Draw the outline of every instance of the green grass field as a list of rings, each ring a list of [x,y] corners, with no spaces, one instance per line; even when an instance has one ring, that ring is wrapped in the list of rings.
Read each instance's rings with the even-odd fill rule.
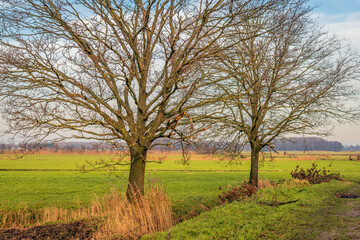
[[[0,200],[2,209],[16,207],[20,204],[26,204],[30,207],[46,207],[54,204],[63,207],[75,207],[79,202],[88,203],[94,194],[102,195],[111,188],[124,189],[127,181],[127,166],[122,166],[119,171],[114,174],[110,174],[105,171],[100,171],[81,173],[78,167],[88,161],[111,158],[111,156],[93,155],[28,155],[20,159],[15,159],[6,155],[0,155],[0,169],[5,169],[11,171],[0,171]],[[250,163],[247,159],[236,165],[228,166],[223,162],[205,155],[195,155],[191,157],[190,165],[185,166],[177,162],[182,158],[178,155],[167,155],[162,163],[147,163],[147,177],[159,179],[166,186],[172,200],[182,202],[188,199],[210,199],[219,193],[218,186],[240,183],[247,178],[250,167]],[[260,170],[260,178],[275,180],[290,178],[290,172],[298,165],[305,168],[310,167],[314,161],[310,160],[303,161],[286,158],[279,154],[272,162],[264,162]],[[348,155],[331,153],[327,160],[316,160],[319,167],[326,167],[331,163],[331,170],[353,179],[359,177],[360,167],[360,162],[346,160]],[[159,155],[150,155],[151,159],[157,159],[163,157]],[[18,170],[30,170],[28,171],[16,171]]]
[[[112,188],[122,191],[126,188],[128,166],[123,166],[113,174],[106,171],[96,171],[85,173],[79,172],[79,167],[87,161],[93,161],[101,159],[110,159],[112,156],[92,155],[28,155],[20,159],[15,159],[4,154],[0,158],[0,210],[10,210],[25,206],[32,209],[46,208],[52,206],[67,208],[75,208],[89,204],[95,195],[102,196]],[[159,181],[166,186],[169,195],[175,212],[186,213],[194,209],[200,209],[201,205],[214,206],[218,203],[219,187],[240,184],[248,178],[250,166],[249,160],[244,160],[238,165],[226,166],[225,162],[207,155],[197,155],[191,156],[190,165],[182,165],[177,162],[182,158],[178,155],[151,155],[151,160],[163,159],[162,163],[147,163],[147,178],[151,181]],[[209,212],[189,221],[174,228],[173,232],[175,239],[182,239],[186,235],[198,239],[209,239],[209,229],[214,228],[213,224],[217,223],[220,233],[227,232],[229,227],[235,219],[221,219],[217,214],[226,216],[232,213],[243,212],[257,215],[263,210],[257,221],[264,222],[256,227],[246,227],[247,218],[237,222],[241,230],[231,232],[232,236],[260,236],[268,225],[287,217],[293,221],[296,217],[292,211],[304,210],[304,216],[315,209],[321,207],[322,202],[332,188],[339,191],[348,187],[338,183],[325,187],[324,196],[316,197],[316,192],[321,190],[304,190],[298,189],[292,192],[284,192],[284,196],[296,197],[305,194],[306,198],[315,198],[314,204],[303,208],[300,202],[279,212],[275,210],[269,211],[252,202],[247,203],[243,206],[239,203],[216,208],[213,215]],[[309,168],[314,161],[320,168],[326,167],[333,172],[340,172],[343,177],[355,181],[360,181],[360,161],[349,161],[347,153],[292,153],[292,157],[276,154],[273,161],[264,161],[260,169],[260,178],[276,181],[283,179],[291,179],[290,172],[298,165],[304,168]],[[274,227],[277,231],[283,231],[281,223],[278,228]],[[209,223],[208,219],[214,219],[215,223]],[[334,206],[338,204],[335,200],[331,200]],[[283,232],[283,239],[287,239],[287,235]],[[198,226],[204,231],[197,232]],[[321,189],[322,184],[313,189]],[[296,223],[293,223],[292,227],[296,230]],[[271,232],[266,232],[271,239]],[[191,228],[187,224],[195,224]],[[155,236],[161,238],[166,235]],[[193,229],[188,231],[183,229]],[[237,239],[242,237],[233,237]]]

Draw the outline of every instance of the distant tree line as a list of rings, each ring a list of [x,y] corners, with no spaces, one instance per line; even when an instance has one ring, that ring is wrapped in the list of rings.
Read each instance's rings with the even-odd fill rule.
[[[10,144],[0,143],[0,152],[5,152],[11,150],[18,152],[26,152],[27,150],[31,150],[31,152],[38,153],[38,152],[47,151],[55,153],[84,153],[90,151],[93,153],[114,152],[117,151],[111,144],[92,142],[52,142],[43,142],[39,144],[35,144],[33,145],[28,143]]]
[[[44,142],[34,147],[23,144],[8,144],[0,143],[0,151],[7,150],[22,150],[31,149],[35,152],[48,151],[54,152],[77,153],[84,153],[88,151],[95,153],[99,153],[116,151],[111,144],[92,142]],[[343,146],[339,141],[328,141],[318,137],[293,137],[285,141],[275,140],[273,146],[276,151],[360,151],[360,145],[352,146]],[[228,143],[213,141],[200,141],[195,144],[185,146],[188,150],[200,154],[209,154],[214,153],[220,150],[227,150],[226,145]],[[175,141],[158,141],[159,145],[153,148],[153,150],[168,151],[174,151],[183,150],[183,146]],[[249,145],[241,146],[240,144],[238,150],[250,151],[251,149]]]
[[[344,146],[344,151],[360,151],[360,145],[353,145],[347,146],[348,145]]]
[[[286,140],[274,140],[271,146],[272,150],[279,151],[337,151],[335,152],[341,151],[354,150],[355,146],[351,149],[345,148],[340,142],[336,141],[328,141],[323,139],[319,137],[293,137]],[[222,150],[223,148],[227,150],[226,146],[232,143],[216,142],[212,142],[203,142],[199,143],[194,147],[194,151],[201,153],[210,153],[215,151]],[[231,149],[233,151],[251,151],[251,148],[249,144],[245,144],[245,145],[241,143]],[[269,147],[266,147],[262,150],[269,151]]]
[[[318,137],[300,137],[296,138],[289,138],[288,140],[284,141],[278,141],[280,140],[275,141],[275,149],[278,151],[336,151],[336,152],[345,150],[344,149],[344,147],[340,142],[336,141],[328,141]]]

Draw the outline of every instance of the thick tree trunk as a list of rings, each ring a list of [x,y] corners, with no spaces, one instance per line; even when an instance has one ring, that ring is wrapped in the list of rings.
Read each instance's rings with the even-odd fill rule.
[[[258,186],[258,176],[259,168],[258,170],[259,157],[260,149],[258,146],[251,144],[251,166],[249,183],[253,184],[257,186]]]
[[[137,147],[139,148],[132,148],[130,149],[131,159],[131,163],[129,177],[127,191],[127,197],[130,199],[133,194],[139,194],[143,195],[144,193],[145,168],[145,165],[147,153],[147,149],[145,148]]]

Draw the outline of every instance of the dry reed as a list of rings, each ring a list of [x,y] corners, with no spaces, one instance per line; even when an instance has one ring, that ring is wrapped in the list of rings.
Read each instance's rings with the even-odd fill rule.
[[[172,208],[168,197],[164,188],[159,185],[154,186],[150,186],[144,196],[134,193],[135,198],[132,198],[131,202],[126,198],[125,194],[121,194],[115,190],[101,198],[95,197],[90,207],[73,210],[67,209],[63,209],[52,207],[38,210],[34,210],[23,207],[16,211],[2,211],[0,214],[0,228],[8,228],[21,227],[29,225],[42,225],[51,222],[60,221],[65,222],[84,219],[95,220],[99,223],[98,230],[94,235],[95,239],[107,239],[111,236],[120,236],[124,239],[136,239],[144,235],[171,228],[172,222],[171,216]]]
[[[171,212],[172,211],[170,202],[163,187],[155,186],[143,196],[135,193],[131,194],[134,196],[130,201],[120,195],[116,191],[106,197],[105,202],[108,204],[101,206],[107,208],[102,212],[107,212],[108,214],[99,231],[96,236],[96,239],[105,238],[111,235],[121,235],[121,237],[128,239],[136,239],[143,235],[159,231],[163,231],[171,228],[172,223]]]
[[[317,160],[317,156],[310,154],[291,154],[290,157],[292,160],[296,160],[313,161]]]
[[[265,188],[271,187],[275,185],[276,184],[272,181],[265,179],[258,179],[258,190]]]
[[[292,182],[298,185],[303,185],[310,186],[310,184],[308,180],[304,179],[292,179]]]

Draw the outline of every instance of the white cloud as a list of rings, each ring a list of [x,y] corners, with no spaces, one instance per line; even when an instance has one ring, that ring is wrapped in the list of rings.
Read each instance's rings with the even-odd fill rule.
[[[320,23],[331,33],[336,34],[339,38],[350,42],[351,46],[359,51],[360,51],[360,12],[355,12],[348,14],[336,14],[332,15],[321,13],[314,13],[314,17],[318,18]]]
[[[322,12],[318,12],[313,14],[314,17],[317,18],[321,25],[323,25],[325,29],[329,31],[329,33],[335,34],[339,39],[345,40],[345,42],[350,43],[351,47],[359,52],[360,52],[360,12],[354,12],[346,14],[327,14]],[[360,123],[357,125],[348,125],[346,124],[335,126],[335,128],[332,136],[327,138],[329,140],[334,140],[342,142],[344,144],[360,144]],[[356,83],[357,85],[360,83]]]

